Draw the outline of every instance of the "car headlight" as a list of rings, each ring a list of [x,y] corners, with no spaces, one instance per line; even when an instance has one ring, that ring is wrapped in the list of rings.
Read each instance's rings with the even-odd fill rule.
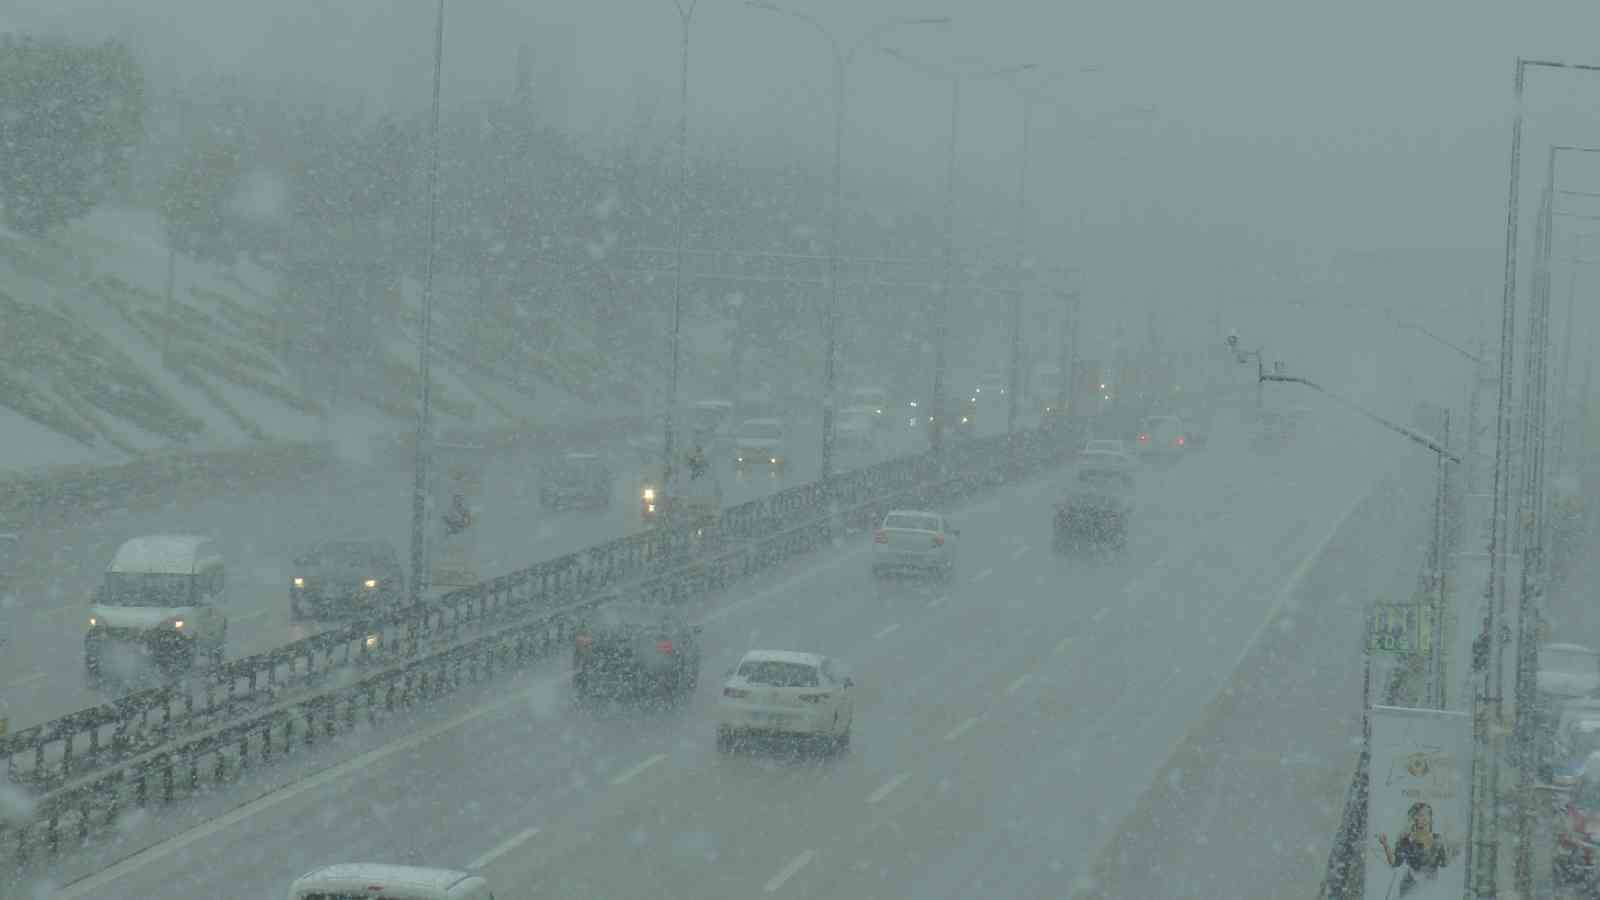
[[[182,630],[185,625],[185,621],[181,619],[178,619],[173,622],[173,626],[175,630]]]
[[[375,648],[379,643],[379,636],[376,634],[369,634],[364,640],[364,646],[368,649]]]
[[[643,499],[646,501],[654,501],[656,498],[656,492],[654,488],[646,487],[643,492]]]
[[[98,626],[98,619],[94,616],[90,616],[88,619],[88,624],[91,628]]]
[[[304,587],[305,581],[303,577],[297,576],[292,579],[292,583],[294,587]]]
[[[369,578],[364,581],[364,587],[368,589],[375,589],[378,585],[378,580]]]

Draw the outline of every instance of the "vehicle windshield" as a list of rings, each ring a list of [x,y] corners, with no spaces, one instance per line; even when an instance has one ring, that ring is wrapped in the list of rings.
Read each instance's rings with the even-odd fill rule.
[[[746,423],[740,428],[739,437],[757,439],[777,439],[782,437],[782,428],[775,423]]]
[[[348,568],[368,567],[377,564],[387,556],[387,550],[382,546],[367,542],[330,542],[314,546],[296,559],[298,565],[310,567]]]
[[[188,574],[112,573],[106,575],[105,589],[100,599],[101,604],[111,606],[165,608],[187,606],[193,603],[196,577]]]
[[[615,604],[603,607],[596,611],[590,620],[591,626],[598,629],[618,628],[674,627],[678,621],[670,612],[659,607],[628,604]]]
[[[808,663],[771,660],[750,660],[742,663],[737,672],[739,677],[751,684],[783,688],[808,687],[815,687],[819,685],[818,667]]]
[[[904,529],[909,530],[940,531],[939,519],[933,516],[913,514],[892,514],[886,517],[883,527],[887,529]]]

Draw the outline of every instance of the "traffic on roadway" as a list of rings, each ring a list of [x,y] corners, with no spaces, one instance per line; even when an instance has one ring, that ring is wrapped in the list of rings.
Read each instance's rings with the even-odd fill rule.
[[[26,560],[6,590],[11,599],[0,607],[0,629],[27,639],[6,640],[0,660],[0,693],[13,731],[109,700],[132,689],[156,684],[172,673],[98,638],[106,615],[95,616],[91,605],[118,553],[128,541],[155,535],[190,535],[207,538],[225,568],[225,582],[207,608],[220,619],[206,643],[228,660],[260,653],[345,621],[340,615],[295,615],[295,606],[310,607],[303,585],[314,550],[323,542],[369,542],[397,555],[401,582],[407,577],[412,473],[409,467],[378,461],[346,460],[287,489],[277,488],[249,496],[220,495],[152,510],[121,509],[106,517],[74,523],[59,530],[19,535],[18,558]],[[550,502],[551,468],[548,452],[515,449],[488,461],[483,479],[496,488],[481,499],[476,521],[478,573],[487,578],[606,541],[648,526],[640,514],[639,491],[658,443],[619,436],[608,444],[584,449],[608,470],[601,503]],[[816,478],[821,435],[815,422],[791,426],[791,458],[786,469],[742,471],[730,452],[710,460],[728,506]],[[846,469],[905,454],[925,442],[920,435],[888,430],[878,439],[838,455],[836,466]],[[178,618],[166,614],[150,624],[168,627]],[[392,582],[373,585],[373,593],[398,589]],[[86,640],[95,646],[92,669],[86,657]],[[183,627],[196,633],[200,624],[192,615]],[[100,645],[113,664],[99,667]]]
[[[1361,435],[1336,430],[1289,453],[1257,456],[1244,426],[1228,419],[1202,451],[1170,464],[1133,466],[1126,548],[1082,555],[1051,552],[1057,499],[1078,481],[1075,465],[1009,484],[956,508],[892,513],[938,516],[928,534],[959,534],[960,554],[951,565],[875,578],[878,529],[868,529],[727,595],[694,601],[669,623],[625,613],[580,632],[554,662],[436,709],[424,707],[389,734],[359,733],[299,760],[295,777],[269,771],[64,862],[57,896],[270,897],[323,866],[346,863],[399,864],[474,873],[499,897],[1064,897],[1089,888],[1093,860],[1269,625],[1354,575],[1318,562],[1347,529],[1371,527],[1360,507],[1391,462],[1359,453]],[[653,691],[593,693],[599,674],[632,668]],[[693,642],[698,678],[657,662]],[[593,668],[603,645],[622,668]]]

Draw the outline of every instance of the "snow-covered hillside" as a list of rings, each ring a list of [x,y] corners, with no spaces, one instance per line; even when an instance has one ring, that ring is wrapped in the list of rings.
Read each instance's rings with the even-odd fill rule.
[[[388,299],[380,359],[335,394],[294,370],[273,274],[245,260],[227,268],[179,257],[173,304],[165,297],[168,259],[160,218],[153,212],[103,209],[41,241],[0,229],[0,330],[4,330],[6,353],[0,356],[0,471],[28,470],[63,464],[110,464],[163,448],[214,449],[274,441],[329,440],[352,447],[413,429],[418,378],[415,345],[418,293],[411,284]],[[504,374],[472,370],[443,352],[433,364],[435,413],[440,428],[499,428],[530,421],[548,423],[636,413],[633,409],[599,409],[593,397],[580,401],[534,371],[507,378]]]

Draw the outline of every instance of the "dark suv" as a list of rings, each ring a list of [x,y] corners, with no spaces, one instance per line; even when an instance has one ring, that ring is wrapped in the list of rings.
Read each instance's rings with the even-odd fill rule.
[[[691,625],[673,610],[636,604],[612,602],[595,609],[580,626],[575,638],[573,686],[580,703],[607,697],[666,696],[683,699],[696,688],[701,661],[700,626]]]
[[[405,597],[405,581],[399,558],[393,546],[384,541],[329,541],[314,545],[294,559],[290,585],[291,619],[316,618],[359,618],[380,615],[401,605]]]

